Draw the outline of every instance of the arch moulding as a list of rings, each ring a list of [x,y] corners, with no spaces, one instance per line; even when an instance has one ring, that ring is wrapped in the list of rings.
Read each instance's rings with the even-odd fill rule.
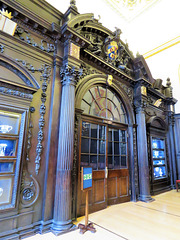
[[[107,85],[107,75],[103,74],[92,74],[83,78],[79,83],[76,88],[75,102],[75,106],[77,109],[81,109],[81,102],[86,92],[92,87],[98,85]],[[133,112],[133,108],[129,99],[126,93],[123,88],[120,87],[117,83],[115,79],[110,87],[110,89],[111,89],[116,92],[123,103],[126,110],[127,115],[128,119],[128,124],[130,124],[130,125],[135,123],[134,113]]]

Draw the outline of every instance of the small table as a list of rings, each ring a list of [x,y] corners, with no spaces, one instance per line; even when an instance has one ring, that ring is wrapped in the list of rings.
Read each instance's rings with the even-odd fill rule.
[[[178,193],[178,183],[180,183],[180,180],[176,180],[176,189]]]

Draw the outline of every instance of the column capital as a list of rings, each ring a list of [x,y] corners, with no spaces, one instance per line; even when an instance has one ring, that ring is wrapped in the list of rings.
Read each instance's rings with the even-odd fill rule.
[[[145,113],[145,110],[147,106],[147,102],[143,100],[139,100],[141,101],[135,101],[134,103],[136,114],[141,113],[139,112]]]
[[[80,68],[78,69],[73,66],[72,66],[67,63],[60,69],[60,75],[62,84],[65,85],[73,85],[75,86],[78,82],[82,75],[83,71],[84,70]]]

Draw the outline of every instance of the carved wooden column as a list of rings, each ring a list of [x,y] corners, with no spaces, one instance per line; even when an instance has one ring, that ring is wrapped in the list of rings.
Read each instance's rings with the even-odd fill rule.
[[[78,80],[80,73],[70,66],[66,65],[61,71],[62,85],[62,95],[60,117],[59,134],[58,153],[57,164],[55,196],[54,209],[54,217],[52,229],[57,236],[61,232],[69,230],[73,226],[71,218],[71,211],[72,199],[71,195],[72,189],[71,178],[71,174],[73,166],[73,159],[74,137],[74,128],[75,106],[75,86]]]
[[[144,104],[142,101],[140,105],[136,105],[136,112],[137,132],[137,142],[138,158],[139,178],[139,200],[147,202],[152,201],[152,199],[150,193],[149,173],[148,155],[147,146],[146,124],[145,117]]]
[[[136,183],[135,176],[135,171],[137,170],[136,165],[136,153],[134,153],[135,150],[134,145],[133,126],[129,126],[128,135],[129,133],[129,148],[128,146],[129,150],[130,148],[129,155],[131,170],[130,168],[131,174],[130,173],[131,184],[131,188],[132,190],[131,195],[131,199],[132,201],[136,201],[137,200],[136,197],[136,188],[135,181]]]
[[[139,180],[139,200],[147,202],[154,200],[151,197],[150,192],[149,171],[148,153],[147,146],[147,140],[146,125],[145,110],[147,103],[147,91],[146,87],[149,86],[149,83],[143,79],[139,78],[135,89],[134,98],[134,102],[136,113],[137,134],[137,150],[138,160]]]
[[[170,164],[171,170],[170,168],[171,174],[171,184],[172,188],[176,188],[177,172],[177,167],[176,156],[175,152],[176,154],[175,143],[175,137],[174,126],[175,122],[174,118],[174,114],[175,113],[171,112],[170,111],[168,119],[169,121],[169,127],[168,134],[170,146],[169,145],[170,151],[169,149],[170,155]]]
[[[174,106],[177,101],[177,100],[173,98],[173,90],[171,86],[171,82],[169,78],[168,77],[166,84],[165,93],[167,98],[168,116],[168,139],[169,143],[168,147],[169,153],[170,166],[171,178],[171,184],[172,188],[176,188],[177,172],[177,164],[176,155],[175,136],[175,131],[174,127],[175,123],[174,115],[175,109],[174,111]]]

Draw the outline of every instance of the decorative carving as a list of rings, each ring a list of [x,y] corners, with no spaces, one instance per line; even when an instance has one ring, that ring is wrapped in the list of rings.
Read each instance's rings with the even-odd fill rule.
[[[153,99],[152,96],[148,95],[147,98],[147,104],[149,105],[158,107],[158,109],[160,109],[164,111],[166,110],[166,108],[164,103],[165,102],[161,100],[163,99]]]
[[[54,52],[55,50],[55,45],[52,44],[47,42],[47,41],[42,39],[41,41],[41,45],[39,46],[38,44],[37,47],[38,47],[42,50],[48,52],[49,53],[50,52]],[[46,46],[43,44],[46,43]]]
[[[151,184],[152,182],[152,169],[151,154],[151,145],[150,138],[150,134],[147,130],[147,143],[148,157],[148,161],[149,165],[148,163],[149,167],[149,180]]]
[[[55,50],[55,45],[51,43],[49,43],[45,40],[43,39],[42,38],[41,43],[36,43],[33,38],[32,38],[30,33],[26,30],[22,28],[19,26],[17,26],[15,34],[15,36],[17,36],[22,40],[31,45],[40,49],[49,53],[50,52],[54,52]]]
[[[135,182],[136,195],[137,197],[139,193],[138,184],[138,170],[137,155],[137,150],[136,141],[137,143],[136,136],[136,130],[137,129],[133,128],[133,144],[134,160],[134,166]]]
[[[48,85],[50,79],[51,67],[45,64],[45,65],[42,66],[42,71],[41,69],[42,74],[40,78],[41,81],[43,81],[42,85],[42,89],[41,100],[42,103],[40,107],[40,116],[41,116],[39,120],[39,126],[38,139],[38,143],[36,149],[36,153],[37,153],[35,161],[36,166],[35,167],[36,174],[38,174],[39,173],[41,157],[42,152],[43,148],[42,144],[43,138],[43,134],[44,136],[43,130],[45,123],[44,116],[46,112],[46,108],[45,104],[47,95],[46,94],[47,89]]]
[[[104,42],[104,49],[106,57],[106,61],[107,61],[113,65],[115,67],[120,69],[124,71],[125,73],[129,74],[133,71],[128,67],[131,58],[126,49],[126,47],[120,40],[120,36],[122,32],[120,29],[116,28],[116,30],[113,34],[113,35],[107,37]]]
[[[137,99],[135,102],[134,100],[134,103],[136,114],[141,113],[139,112],[145,113],[146,108],[147,106],[147,102],[143,100],[138,101]]]
[[[150,95],[148,95],[147,98],[147,103],[150,105],[152,105],[154,101],[152,99]]]
[[[121,30],[117,28],[116,29],[113,33],[113,34],[106,37],[99,35],[101,34],[95,33],[90,31],[91,29],[87,27],[83,27],[80,33],[91,42],[91,44],[88,49],[94,54],[98,56],[104,60],[109,63],[114,67],[121,70],[127,74],[131,76],[133,72],[132,68],[130,52],[128,49],[128,46],[120,41]]]
[[[175,120],[174,113],[170,112],[172,113],[169,113],[168,119],[169,125],[170,125],[174,126],[175,122]]]
[[[149,117],[156,116],[157,116],[156,112],[155,111],[151,112],[150,111],[148,112],[145,110],[146,115],[151,116]]]
[[[0,93],[8,95],[11,95],[27,99],[31,100],[33,99],[33,95],[32,94],[28,94],[17,90],[10,89],[6,87],[0,86]]]
[[[16,61],[22,63],[23,66],[30,71],[34,73],[36,71],[41,71],[41,69],[38,69],[34,68],[32,64],[26,62],[26,61],[18,59],[16,59]]]
[[[83,34],[85,38],[87,38],[91,43],[90,47],[89,45],[89,50],[95,54],[99,56],[103,54],[102,49],[103,51],[103,45],[104,39],[100,36],[99,35],[94,33],[93,34],[85,33],[87,34]]]
[[[102,74],[102,72],[98,72],[96,69],[93,69],[85,64],[86,63],[82,63],[80,68],[82,69],[82,77],[84,77],[88,75],[95,74]]]
[[[75,0],[71,0],[70,2],[70,6],[75,10],[77,11],[76,1]]]
[[[4,47],[1,43],[0,45],[0,52],[3,53],[4,51]]]
[[[23,172],[21,188],[21,202],[22,206],[26,207],[30,207],[32,205],[37,201],[39,194],[39,185],[36,179],[25,170]]]
[[[83,75],[83,69],[81,68],[77,70],[73,65],[73,67],[67,64],[66,64],[61,68],[60,72],[60,76],[62,80],[62,84],[71,84],[76,85],[79,80]]]
[[[26,157],[26,161],[27,161],[31,160],[29,158],[29,153],[31,146],[31,142],[32,132],[31,128],[32,130],[33,126],[31,118],[31,113],[34,113],[35,109],[34,107],[30,107],[29,123],[28,135],[27,138],[28,138],[27,143]]]
[[[72,178],[72,200],[74,204],[72,204],[72,212],[74,216],[72,217],[75,217],[75,207],[76,209],[75,203],[76,193],[76,189],[77,181],[76,183],[77,175],[77,164],[78,148],[78,129],[80,116],[77,113],[75,116],[75,120],[74,137],[74,157],[73,161]]]
[[[119,82],[117,83],[123,88],[127,95],[132,105],[133,105],[133,89],[127,86],[126,85]]]

